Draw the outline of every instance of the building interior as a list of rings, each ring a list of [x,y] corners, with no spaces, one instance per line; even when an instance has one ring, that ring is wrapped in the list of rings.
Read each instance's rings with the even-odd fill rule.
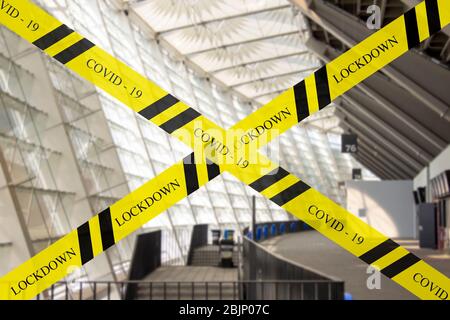
[[[52,15],[225,129],[229,128],[376,31],[368,27],[369,5],[379,8],[381,29],[421,1],[415,0],[41,0],[31,0]],[[43,300],[150,299],[215,299],[337,300],[417,299],[414,295],[383,275],[377,274],[356,257],[225,171],[212,181],[145,224],[141,228],[36,297]],[[0,38],[0,277],[4,275],[192,152],[188,147],[1,25]],[[450,270],[450,31],[447,27],[354,87],[327,107],[298,124],[259,151],[368,224],[415,254],[449,278]]]

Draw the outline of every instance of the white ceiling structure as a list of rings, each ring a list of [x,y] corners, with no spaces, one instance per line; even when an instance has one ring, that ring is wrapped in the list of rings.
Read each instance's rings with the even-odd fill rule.
[[[131,2],[130,6],[153,30],[158,38],[167,43],[193,64],[197,66],[211,78],[216,80],[257,104],[265,104],[283,91],[301,80],[320,66],[319,60],[306,50],[304,42],[310,35],[303,16],[286,0],[142,0]]]

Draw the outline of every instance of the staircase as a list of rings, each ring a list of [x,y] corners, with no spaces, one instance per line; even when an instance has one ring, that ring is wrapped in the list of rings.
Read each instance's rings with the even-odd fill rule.
[[[234,300],[238,299],[238,286],[237,282],[150,282],[146,283],[140,283],[138,287],[136,298],[138,300],[218,300]]]
[[[220,262],[219,246],[215,245],[208,245],[195,249],[193,251],[190,265],[195,266],[219,266]],[[238,264],[238,252],[236,247],[233,253],[233,261],[235,268]]]

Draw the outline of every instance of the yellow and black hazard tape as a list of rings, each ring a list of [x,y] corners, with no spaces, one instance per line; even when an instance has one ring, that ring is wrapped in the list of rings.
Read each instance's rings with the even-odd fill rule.
[[[261,177],[261,172],[250,174],[247,173],[243,175],[238,173],[239,178],[245,182],[250,184],[253,180],[255,188],[263,188],[262,192],[264,195],[280,205],[285,205],[284,208],[306,221],[323,233],[353,253],[363,258],[365,254],[369,251],[375,250],[375,252],[379,252],[376,248],[387,239],[373,229],[363,223],[358,219],[351,215],[328,199],[302,182],[298,179],[291,175],[286,175],[271,185],[263,180],[268,178],[257,178],[260,179],[264,179],[255,184],[255,176]],[[381,250],[387,254],[379,257],[375,254],[369,255],[378,259],[373,260],[373,264],[378,266],[387,275],[393,277],[394,281],[396,281],[413,292],[420,297],[425,298],[431,298],[436,297],[442,299],[442,295],[447,292],[444,288],[448,289],[448,279],[421,261],[416,260],[402,248],[399,249],[395,248],[391,251]],[[186,124],[192,123],[192,120],[200,117],[201,115],[181,103],[181,112],[180,110],[172,116],[164,115],[164,110],[171,109],[166,107],[168,103],[162,103],[160,108],[165,109],[152,118],[158,117],[161,112],[161,116],[159,121],[168,132],[175,132],[178,128],[182,127]],[[55,55],[60,61],[68,63],[79,51],[89,50],[94,47],[89,44],[89,42],[78,40],[81,44],[69,50],[67,48],[60,51],[56,50],[53,52],[60,52]],[[295,93],[295,97],[306,98],[309,105],[308,112],[311,113],[311,106],[315,106],[310,103],[315,97],[318,101],[317,105],[324,103],[323,101],[331,100],[331,94],[328,98],[325,90],[319,88],[323,88],[323,86],[320,79],[324,79],[322,70],[322,76],[317,76],[318,87],[320,90],[314,98],[314,94],[308,95],[297,94],[298,90]],[[330,227],[336,232],[341,232],[347,230],[341,234],[351,235],[351,241],[358,245],[354,248],[344,243],[340,237],[332,234],[327,234],[326,229],[327,222],[331,222]],[[108,74],[109,76],[110,74],[109,81],[115,84],[122,84],[124,77],[119,76],[115,71],[111,75],[111,70]],[[135,94],[135,98],[139,98],[143,95],[143,91],[134,87],[131,91],[127,91],[128,96]],[[89,59],[92,69],[96,68],[100,74],[105,69],[103,65],[97,67],[97,61]],[[159,101],[162,97],[166,97],[160,102],[164,102],[167,98],[170,106],[170,100],[175,101],[172,106],[177,104],[178,102],[174,97],[163,95],[154,101]],[[440,20],[441,19],[440,25],[445,26],[449,22],[448,15],[443,18],[441,14]],[[412,278],[404,276],[404,280],[401,276],[407,274],[408,270],[410,273],[412,269],[422,271],[414,273]],[[444,11],[444,9],[448,9],[448,3],[440,1],[438,8]],[[314,204],[308,207],[302,208],[306,201],[304,200],[316,200]],[[85,226],[84,229],[79,230],[78,235],[83,234],[93,234]],[[137,210],[149,208],[140,202],[137,206],[131,207]],[[278,182],[287,184],[287,188],[280,192],[276,192],[280,190]],[[421,291],[414,287],[414,282],[418,283],[425,288]],[[151,109],[145,107],[140,109],[139,110],[143,113],[150,112]],[[109,56],[111,60],[121,67],[124,67],[116,60]],[[359,229],[360,233],[350,233],[351,229]],[[305,82],[305,89],[308,93],[308,77]],[[95,241],[91,238],[92,247],[95,247],[94,243],[100,243],[100,241]],[[208,121],[206,126],[214,127],[215,125]],[[200,178],[201,174],[199,174],[197,178],[199,181],[198,185],[202,185]],[[195,189],[196,185],[195,183],[189,182],[193,189]],[[331,210],[327,213],[322,209],[327,207]],[[158,87],[155,91],[155,86],[153,83],[153,93],[158,92]],[[135,78],[136,74],[129,74],[129,78]],[[86,78],[98,86],[100,84],[88,78]],[[325,218],[325,224],[321,226],[320,221]],[[299,197],[300,194],[305,194],[309,197]],[[333,214],[339,216],[340,222],[336,217],[332,217]],[[255,171],[258,165],[255,165],[251,171]],[[118,203],[130,196],[135,194],[133,193],[118,202]],[[273,167],[272,170],[274,170],[276,166],[270,165],[267,167]],[[286,183],[290,179],[292,180],[292,184]],[[131,220],[132,213],[127,212]],[[200,173],[197,166],[195,166],[197,173]],[[267,195],[271,193],[274,193],[272,197]],[[87,257],[95,255],[88,253]],[[363,233],[369,236],[367,237],[363,237]],[[316,217],[314,218],[308,217],[308,212],[310,216]],[[333,90],[329,87],[330,94]],[[110,215],[114,204],[110,209]],[[192,127],[193,131],[198,128]],[[427,287],[430,287],[429,292],[427,291]],[[292,205],[296,202],[298,206]],[[21,285],[27,287],[26,283]],[[297,203],[301,198],[302,202]],[[51,46],[47,49],[51,51]],[[274,184],[278,188],[273,188]],[[74,252],[72,247],[70,252]],[[40,254],[33,258],[32,260],[39,256]],[[393,259],[393,257],[397,257],[399,259]],[[124,89],[128,89],[127,88],[124,84]],[[320,203],[324,206],[319,207]],[[207,120],[203,119],[201,120],[204,122]],[[242,129],[246,127],[241,125]],[[194,177],[190,177],[189,179],[194,179]],[[82,240],[86,243],[89,241]],[[406,30],[405,26],[402,30]],[[297,86],[301,89],[301,85]],[[322,95],[324,91],[326,95]],[[263,187],[267,184],[267,188]],[[81,243],[81,238],[78,242]],[[237,171],[235,169],[230,171]],[[121,239],[114,239],[117,241]],[[83,246],[78,245],[79,248]],[[43,13],[39,12],[38,15]],[[247,129],[252,127],[248,126]],[[204,177],[202,182],[205,181]],[[51,269],[50,266],[46,267]],[[420,4],[415,10],[422,4]],[[396,40],[394,35],[394,41]],[[327,65],[327,71],[329,70]],[[299,111],[297,114],[301,114]],[[359,250],[357,248],[359,244]],[[432,281],[434,278],[435,282]],[[378,67],[380,68],[384,65]],[[431,286],[429,285],[431,281]]]
[[[427,0],[420,3],[390,23],[309,76],[303,81],[297,84],[293,88],[289,89],[231,128],[236,129],[244,129],[251,138],[255,135],[267,142],[280,135],[298,122],[323,108],[329,103],[359,83],[432,35],[448,24],[450,20],[450,0]],[[272,121],[268,124],[272,130],[265,130],[263,123],[278,113],[287,110],[297,117],[290,117],[284,121]]]
[[[220,174],[220,168],[212,162],[196,160],[201,164],[194,164],[193,160],[194,154],[192,153],[160,174],[108,208],[93,217],[83,224],[0,279],[0,299],[31,299],[53,284],[74,271],[74,267],[80,267],[131,233],[156,216]],[[204,176],[200,180],[199,175],[204,172]]]

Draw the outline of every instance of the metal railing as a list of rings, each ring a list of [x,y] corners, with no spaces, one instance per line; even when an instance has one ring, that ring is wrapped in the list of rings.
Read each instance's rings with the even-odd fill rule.
[[[307,267],[286,259],[269,251],[261,245],[245,237],[237,243],[235,250],[239,276],[236,281],[149,281],[142,278],[160,264],[151,262],[145,249],[148,241],[156,245],[155,238],[160,239],[160,234],[156,232],[140,236],[146,243],[141,243],[140,250],[136,246],[133,260],[139,265],[134,268],[132,280],[114,281],[92,281],[58,282],[42,293],[37,299],[64,300],[206,300],[210,299],[221,300],[328,300],[343,299],[344,291],[344,282]],[[199,238],[193,241],[192,251],[202,255],[210,251],[212,246],[202,246],[205,242],[204,234],[207,227],[203,225],[198,228]],[[299,224],[289,232],[303,230]],[[280,230],[283,222],[276,222],[276,228]],[[156,256],[154,251],[149,257]],[[270,236],[276,236],[275,231]],[[138,253],[143,250],[142,254]]]
[[[137,294],[134,300],[256,300],[315,300],[322,299],[331,300],[336,298],[336,288],[343,286],[343,281],[321,280],[296,280],[259,281],[250,281],[185,282],[171,281],[160,282],[152,281],[97,281],[75,282],[58,282],[41,294],[37,299],[60,300],[126,300],[126,289],[130,284],[138,287]]]
[[[242,273],[243,281],[254,281],[271,279],[271,280],[294,283],[298,282],[303,283],[309,282],[311,285],[306,286],[302,284],[300,292],[296,292],[296,296],[300,299],[327,299],[340,300],[344,298],[344,282],[334,277],[325,274],[319,271],[287,259],[272,252],[260,244],[244,236],[243,241],[243,271]],[[250,286],[247,291],[251,299],[258,298],[258,288],[254,286]],[[288,299],[292,297],[290,290],[289,293],[284,294],[280,299]]]

